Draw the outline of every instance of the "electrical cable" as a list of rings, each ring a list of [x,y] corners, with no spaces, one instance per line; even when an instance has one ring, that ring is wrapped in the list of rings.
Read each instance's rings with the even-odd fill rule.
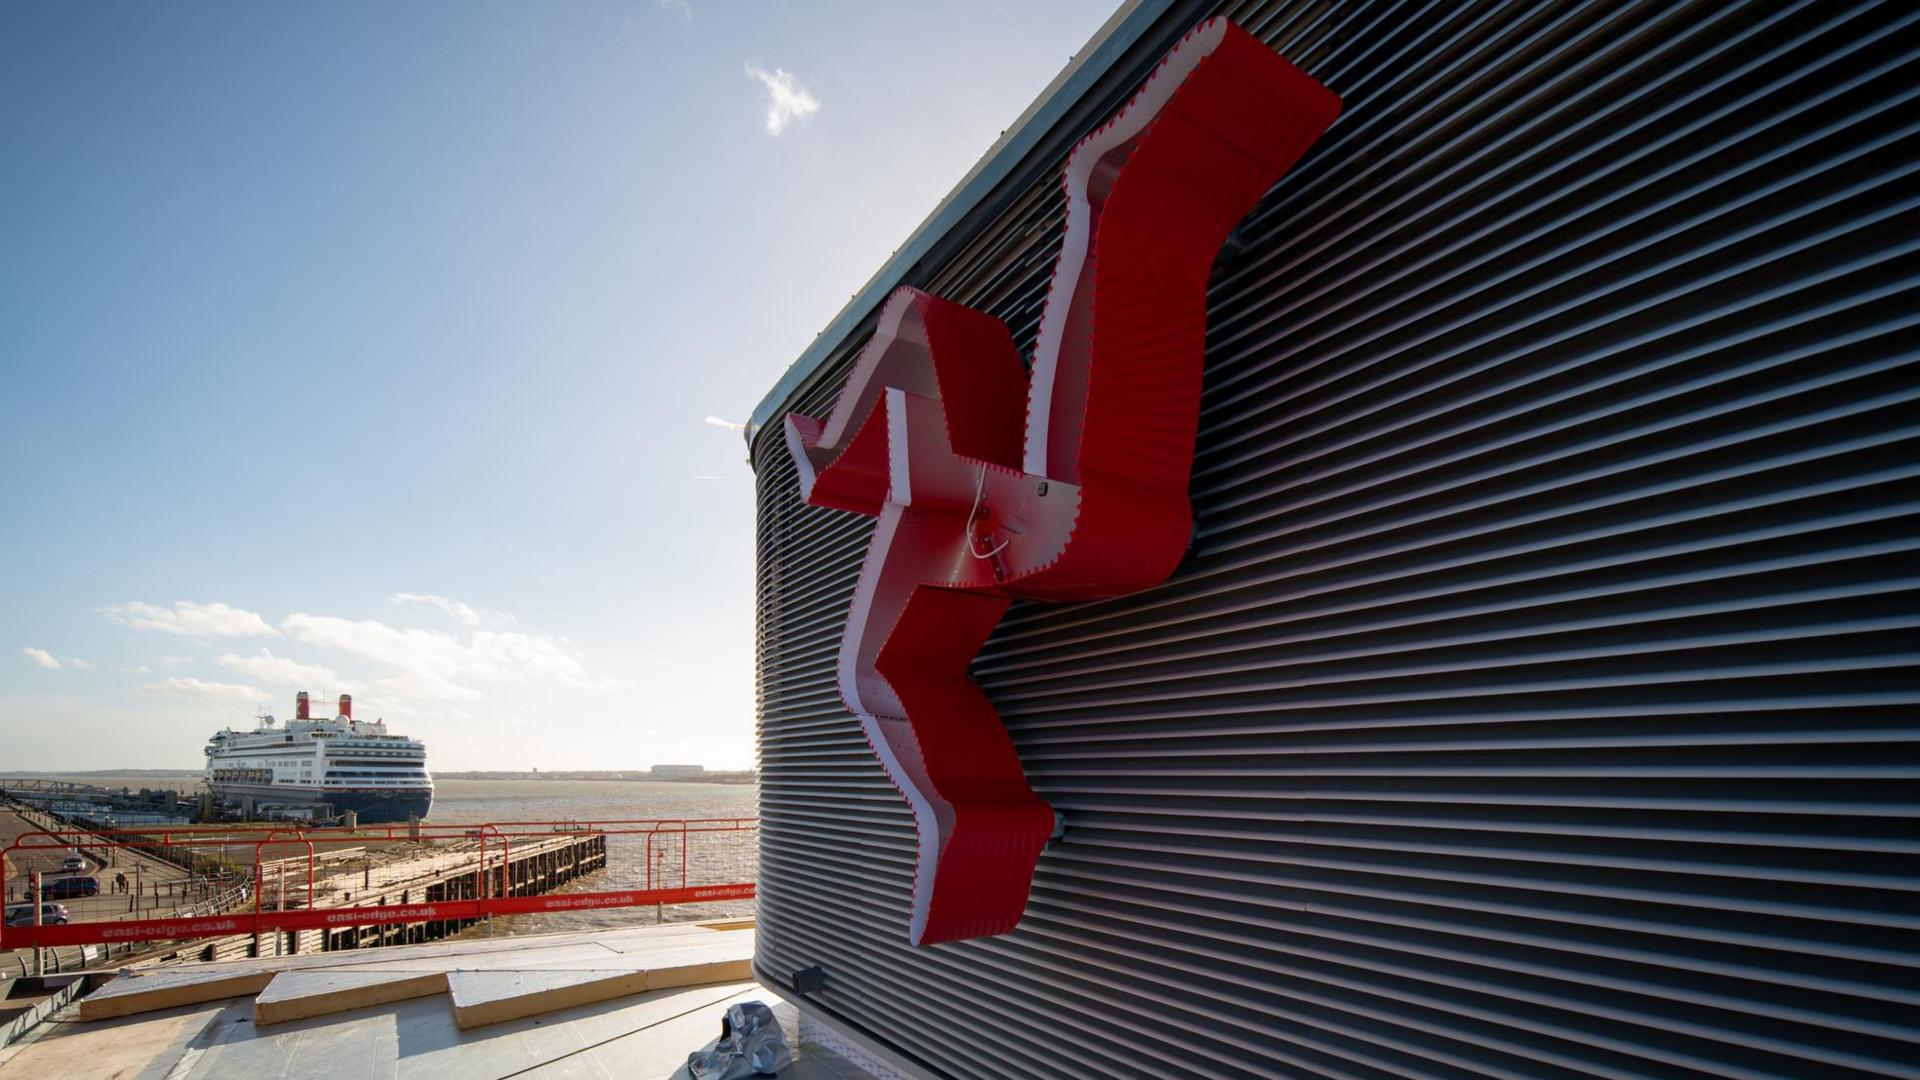
[[[982,465],[978,470],[976,482],[976,492],[966,525],[967,551],[974,558],[983,560],[991,558],[1005,548],[1012,538],[1007,537],[994,547],[984,552],[978,550],[974,529],[975,522],[982,503],[986,467]]]

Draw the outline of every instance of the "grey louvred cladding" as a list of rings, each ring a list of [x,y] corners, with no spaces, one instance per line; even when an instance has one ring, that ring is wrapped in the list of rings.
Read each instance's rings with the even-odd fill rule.
[[[1916,360],[1915,13],[1902,4],[1333,4],[1234,5],[1220,9],[1344,96],[1347,114],[1248,221],[1213,281],[1206,405],[1193,487],[1200,528],[1190,560],[1165,588],[1107,604],[1015,609],[976,665],[1042,794],[1072,818],[1072,834],[1043,858],[1026,921],[1009,937],[915,951],[904,945],[913,824],[835,693],[832,663],[868,523],[799,505],[776,425],[756,441],[763,844],[758,968],[769,980],[818,964],[831,974],[813,1005],[933,1070],[966,1077],[1020,1076],[1059,1059],[1092,1076],[1918,1076],[1919,563],[1920,365]],[[1217,9],[1175,4],[999,199],[913,283],[1006,319],[1029,349],[1060,230],[1059,162],[1180,31]],[[862,338],[854,335],[788,402],[805,412],[828,406]]]

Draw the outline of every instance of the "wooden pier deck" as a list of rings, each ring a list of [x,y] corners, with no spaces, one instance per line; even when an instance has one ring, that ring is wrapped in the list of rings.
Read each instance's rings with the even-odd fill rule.
[[[259,863],[260,910],[366,907],[509,896],[530,896],[550,892],[607,865],[606,835],[589,831],[520,840],[505,848],[496,838],[483,845],[480,838],[427,847],[404,844],[314,853],[312,892],[308,894],[309,859],[304,852]],[[142,966],[276,956],[426,942],[455,934],[478,921],[470,918],[235,935],[193,942],[144,960]]]

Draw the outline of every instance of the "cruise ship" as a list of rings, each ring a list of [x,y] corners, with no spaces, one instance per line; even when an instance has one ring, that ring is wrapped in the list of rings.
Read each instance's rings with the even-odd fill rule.
[[[206,748],[206,783],[215,797],[234,804],[250,798],[256,807],[325,805],[335,814],[353,811],[363,823],[388,822],[429,815],[434,789],[426,767],[424,743],[389,732],[383,720],[364,721],[353,719],[351,695],[340,695],[337,714],[329,719],[312,716],[309,694],[303,690],[296,697],[296,717],[282,724],[270,714],[261,715],[253,731],[221,730],[212,736]]]

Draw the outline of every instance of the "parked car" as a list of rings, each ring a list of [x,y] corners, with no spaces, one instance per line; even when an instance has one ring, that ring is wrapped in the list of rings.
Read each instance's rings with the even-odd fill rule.
[[[89,868],[85,859],[77,854],[68,856],[63,862],[62,870],[66,872],[84,872]]]
[[[5,925],[9,927],[28,925],[33,924],[33,906],[29,903],[9,906],[5,913]],[[68,920],[68,909],[61,903],[41,903],[41,916],[43,924],[50,925],[65,924]]]
[[[75,876],[44,883],[41,889],[41,900],[96,896],[100,892],[99,881],[91,876]]]

